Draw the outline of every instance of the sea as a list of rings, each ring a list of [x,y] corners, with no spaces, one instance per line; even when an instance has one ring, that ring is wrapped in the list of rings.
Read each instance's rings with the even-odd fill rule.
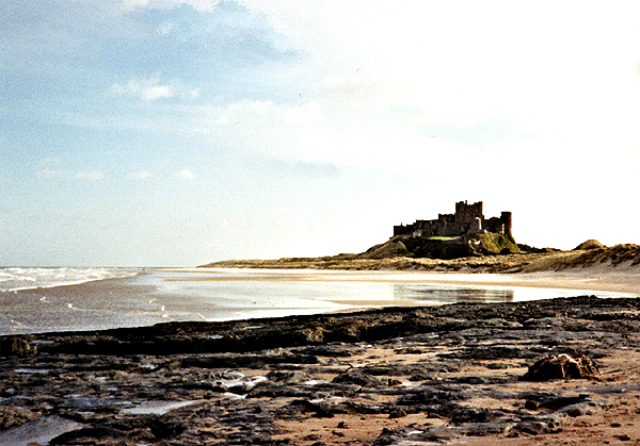
[[[371,271],[361,272],[313,270],[286,270],[191,268],[118,268],[74,267],[43,268],[27,267],[0,267],[0,335],[50,332],[55,331],[77,331],[146,326],[172,321],[223,321],[324,313],[384,306],[419,305],[439,305],[460,302],[511,302],[591,294],[601,297],[623,297],[621,293],[495,285],[451,284],[433,280],[433,274]]]

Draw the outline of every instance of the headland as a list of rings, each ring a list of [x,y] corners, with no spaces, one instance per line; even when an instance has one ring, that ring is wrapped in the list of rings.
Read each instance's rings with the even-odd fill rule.
[[[355,271],[376,271],[429,273],[428,279],[421,273],[422,279],[446,283],[468,283],[484,285],[500,284],[505,285],[623,292],[640,296],[640,246],[633,244],[625,244],[607,247],[601,245],[565,251],[555,249],[523,250],[515,254],[498,254],[447,259],[419,258],[389,254],[372,256],[372,253],[388,252],[388,246],[396,242],[390,240],[387,244],[376,246],[363,253],[310,258],[284,258],[272,260],[232,260],[211,263],[202,267],[284,269],[321,269]]]

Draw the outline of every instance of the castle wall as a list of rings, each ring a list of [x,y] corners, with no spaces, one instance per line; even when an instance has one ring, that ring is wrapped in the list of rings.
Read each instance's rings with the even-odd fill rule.
[[[502,212],[500,217],[493,217],[485,220],[483,213],[483,202],[478,202],[470,204],[461,201],[456,203],[456,214],[439,214],[437,220],[418,220],[414,223],[410,225],[404,225],[394,226],[394,236],[403,235],[411,235],[415,237],[442,236],[455,236],[464,235],[473,232],[479,232],[484,231],[508,235],[512,236],[512,212]]]

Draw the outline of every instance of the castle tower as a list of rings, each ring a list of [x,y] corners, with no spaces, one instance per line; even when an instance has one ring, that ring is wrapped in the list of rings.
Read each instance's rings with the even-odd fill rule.
[[[503,211],[500,218],[502,222],[504,229],[505,234],[513,238],[512,231],[512,212]]]
[[[456,221],[463,222],[474,222],[476,218],[484,219],[483,210],[483,203],[482,201],[470,204],[466,201],[456,202],[456,210],[455,217]]]

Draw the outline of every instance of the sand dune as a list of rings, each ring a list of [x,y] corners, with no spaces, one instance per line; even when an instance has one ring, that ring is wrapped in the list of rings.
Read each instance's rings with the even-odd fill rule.
[[[629,244],[594,249],[565,251],[550,250],[546,252],[459,258],[450,260],[401,257],[392,257],[381,259],[369,259],[361,258],[357,255],[343,254],[335,256],[312,258],[285,258],[273,260],[240,260],[224,261],[205,265],[207,267],[314,269],[319,270],[328,269],[332,270],[404,272],[429,273],[429,280],[445,283],[464,283],[486,285],[499,284],[503,285],[622,292],[640,296],[640,246]],[[420,280],[424,280],[424,274],[420,274]]]

